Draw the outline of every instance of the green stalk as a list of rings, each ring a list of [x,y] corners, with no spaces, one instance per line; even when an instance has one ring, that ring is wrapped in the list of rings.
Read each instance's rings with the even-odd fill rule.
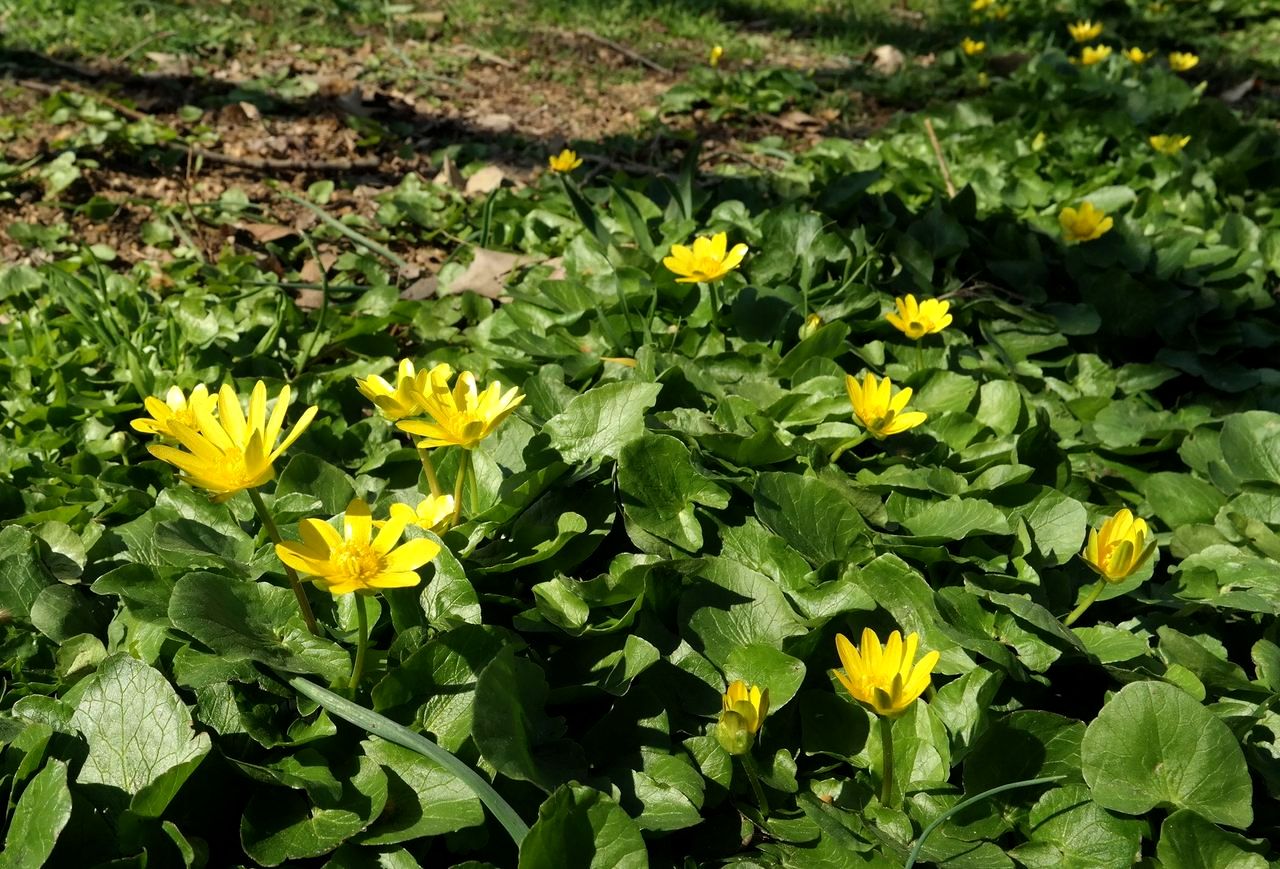
[[[369,637],[369,631],[368,618],[362,601],[358,595],[355,600],[357,612],[358,628],[357,650],[348,687],[349,692],[354,696],[364,669]]]
[[[433,497],[438,498],[442,493],[429,453],[429,449],[423,447],[419,445],[417,449],[430,490]]]
[[[767,819],[769,814],[769,805],[757,772],[753,758],[748,754],[742,754],[740,758],[763,818]]]
[[[916,342],[915,371],[924,371],[924,365],[923,348],[919,341]]]
[[[894,772],[892,726],[893,720],[886,716],[879,716],[882,753],[882,779],[880,797],[881,804],[886,807],[891,806],[893,796],[894,784],[893,780]]]
[[[973,804],[1000,793],[1021,788],[1057,782],[1066,777],[1059,775],[1014,782],[992,788],[960,802],[940,815],[924,829],[910,852],[903,869],[913,869],[925,842],[934,830],[951,817]]]
[[[450,521],[450,526],[457,525],[460,520],[462,507],[462,498],[464,483],[470,469],[471,456],[469,450],[463,449],[455,479],[454,494],[455,505],[453,514]]]
[[[505,829],[518,847],[530,829],[515,811],[487,781],[454,755],[423,736],[377,713],[363,707],[301,677],[289,678],[289,684],[296,690],[333,714],[383,739],[419,753],[435,762],[469,787]]]
[[[322,635],[309,602],[306,596],[304,587],[296,571],[289,565],[283,564],[285,572],[298,603],[300,611],[309,631],[316,636]],[[279,545],[283,540],[275,523],[258,492],[252,488],[247,490],[251,501],[270,539]]]
[[[1089,594],[1063,621],[1064,626],[1069,627],[1076,622],[1079,618],[1098,598],[1106,586],[1106,580],[1100,578],[1098,582]]]

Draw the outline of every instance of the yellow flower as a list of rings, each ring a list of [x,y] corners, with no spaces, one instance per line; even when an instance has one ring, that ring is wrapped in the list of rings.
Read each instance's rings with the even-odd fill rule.
[[[427,496],[415,508],[403,503],[394,503],[390,505],[391,519],[401,521],[405,527],[414,525],[425,530],[435,531],[441,528],[454,512],[455,504],[453,496],[449,494]]]
[[[949,302],[935,299],[926,299],[918,303],[913,294],[909,294],[904,298],[895,298],[896,312],[889,312],[884,319],[912,340],[918,340],[929,334],[939,333],[951,323],[953,319],[949,312]]]
[[[525,397],[515,386],[503,393],[499,382],[491,383],[482,393],[478,390],[474,374],[464,370],[458,376],[454,387],[450,391],[447,380],[431,380],[427,391],[418,394],[417,401],[431,420],[402,420],[396,424],[401,430],[420,437],[419,447],[430,448],[454,445],[470,450],[486,437],[522,403]]]
[[[1012,11],[1010,5],[995,5],[988,11],[988,17],[995,20],[1004,20],[1008,18]]]
[[[805,340],[813,335],[823,326],[824,322],[821,316],[816,313],[811,313],[806,318],[804,322],[798,331],[798,336],[801,340]]]
[[[710,51],[708,60],[710,67],[717,68],[725,51],[721,45],[714,45]]]
[[[1154,56],[1154,52],[1147,52],[1138,47],[1131,47],[1123,51],[1124,56],[1129,60],[1135,64],[1143,64]]]
[[[755,685],[747,686],[741,679],[729,684],[727,691],[722,697],[722,712],[717,725],[716,736],[721,745],[732,755],[742,755],[748,752],[766,717],[769,706],[768,690]]]
[[[1112,47],[1105,45],[1087,46],[1082,49],[1079,61],[1080,65],[1085,66],[1095,65],[1107,59],[1112,54]]]
[[[1191,139],[1189,135],[1182,136],[1172,135],[1151,135],[1148,140],[1152,148],[1164,155],[1173,156],[1181,152]]]
[[[326,522],[315,519],[304,519],[298,524],[302,541],[288,541],[275,545],[276,553],[282,562],[304,574],[322,588],[337,596],[354,592],[368,594],[380,589],[416,586],[421,581],[416,569],[432,560],[440,550],[439,544],[425,538],[412,539],[396,547],[407,522],[394,516],[383,523],[375,538],[369,505],[359,498],[350,501],[343,518],[343,534]]]
[[[1134,573],[1145,564],[1156,548],[1156,541],[1149,538],[1148,526],[1143,519],[1134,517],[1131,511],[1125,508],[1106,520],[1100,529],[1092,529],[1081,557],[1092,570],[1108,582],[1115,583],[1121,581]]]
[[[736,244],[731,250],[727,250],[727,234],[722,232],[709,237],[701,236],[696,238],[691,246],[672,244],[671,254],[663,259],[664,267],[678,275],[677,283],[713,282],[720,280],[738,267],[748,251],[748,246],[743,243]]]
[[[927,414],[917,411],[903,412],[912,394],[912,388],[904,388],[895,395],[891,395],[892,384],[888,376],[877,382],[873,374],[867,373],[861,386],[853,375],[846,375],[846,387],[855,417],[870,434],[878,439],[906,431],[926,422]]]
[[[872,708],[877,714],[890,718],[900,717],[930,684],[932,671],[941,656],[937,651],[928,652],[918,662],[914,661],[920,637],[914,631],[906,637],[905,646],[900,631],[892,631],[883,650],[876,634],[869,628],[865,628],[857,648],[842,634],[837,634],[836,641],[838,654],[844,669],[835,671],[836,676],[854,699]]]
[[[961,48],[965,55],[972,56],[980,54],[984,52],[986,48],[986,41],[976,41],[966,37],[961,41]]]
[[[1184,72],[1189,70],[1198,65],[1199,61],[1198,56],[1192,53],[1176,52],[1171,52],[1168,57],[1168,61],[1170,69],[1176,72]]]
[[[559,173],[568,173],[582,165],[583,161],[576,152],[570,149],[564,149],[557,155],[552,156],[548,158],[549,167],[553,171]]]
[[[1047,136],[1043,131],[1039,131],[1032,141],[1031,146],[1031,150],[1034,152],[1039,152],[1047,145]]]
[[[1068,25],[1069,33],[1076,42],[1087,42],[1097,38],[1103,31],[1103,25],[1100,21],[1096,23],[1091,20],[1085,19]]]
[[[972,0],[970,7],[971,11],[979,12],[991,6],[994,2],[994,0]]]
[[[1071,207],[1064,207],[1059,214],[1059,221],[1065,240],[1071,243],[1095,240],[1110,230],[1114,223],[1113,219],[1087,201],[1084,201],[1078,210]]]
[[[217,396],[217,417],[210,407],[198,405],[194,408],[195,427],[172,421],[169,426],[171,434],[188,452],[161,444],[148,445],[148,450],[154,457],[178,467],[189,484],[210,491],[215,502],[223,502],[241,490],[257,488],[274,477],[273,462],[307,429],[318,409],[311,406],[278,445],[290,399],[290,387],[283,387],[268,419],[266,386],[259,380],[251,392],[247,419],[242,409],[238,397],[232,386],[224,385]]]
[[[130,424],[134,430],[147,434],[174,437],[170,428],[171,423],[177,422],[189,428],[196,428],[195,413],[196,407],[202,407],[211,412],[217,400],[216,396],[209,395],[207,388],[202,384],[194,386],[189,399],[178,386],[171,386],[167,392],[163,401],[151,395],[144,399],[144,405],[150,416],[132,420]]]
[[[399,363],[396,381],[394,386],[377,374],[356,381],[358,390],[375,405],[382,416],[391,421],[419,415],[424,411],[415,396],[429,390],[429,383],[436,381],[446,384],[453,374],[451,367],[446,364],[439,364],[428,370],[416,371],[413,361],[406,359]]]

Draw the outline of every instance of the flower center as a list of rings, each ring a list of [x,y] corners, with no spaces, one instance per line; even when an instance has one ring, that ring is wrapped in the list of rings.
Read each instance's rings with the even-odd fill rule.
[[[334,559],[340,572],[348,579],[364,584],[384,571],[385,559],[367,543],[347,541],[341,548]]]

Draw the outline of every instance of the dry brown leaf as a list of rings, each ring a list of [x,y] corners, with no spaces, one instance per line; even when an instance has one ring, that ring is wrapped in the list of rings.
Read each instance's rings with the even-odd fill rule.
[[[499,133],[508,132],[514,128],[515,122],[511,115],[504,113],[487,113],[476,117],[474,122],[477,127],[488,132]]]
[[[437,291],[442,295],[470,291],[492,299],[497,299],[502,296],[506,277],[517,268],[525,264],[536,261],[535,257],[480,248],[476,248],[471,263],[463,273],[446,287],[442,287]]]
[[[485,166],[466,180],[464,192],[468,196],[482,195],[487,194],[500,187],[505,177],[504,172],[496,166]]]
[[[905,62],[905,55],[897,48],[888,44],[884,44],[873,49],[871,53],[873,59],[872,63],[874,70],[884,75],[893,75],[901,69]]]
[[[304,288],[296,291],[295,304],[300,308],[306,310],[316,310],[323,306],[324,294],[322,290]]]
[[[293,228],[273,224],[259,223],[242,223],[237,225],[237,228],[252,235],[255,240],[261,243],[266,243],[296,234]]]
[[[1237,85],[1222,92],[1220,99],[1229,104],[1239,102],[1255,85],[1257,80],[1256,77],[1251,77]]]
[[[434,275],[428,275],[417,280],[401,291],[401,298],[407,300],[422,300],[436,295],[438,287],[438,277]]]
[[[782,128],[793,131],[800,131],[822,126],[822,121],[810,114],[797,110],[792,110],[776,118],[775,123]]]

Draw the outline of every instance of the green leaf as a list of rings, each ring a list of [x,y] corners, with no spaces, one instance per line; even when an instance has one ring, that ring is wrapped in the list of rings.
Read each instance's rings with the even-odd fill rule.
[[[82,733],[90,749],[75,781],[81,785],[102,784],[131,795],[142,794],[147,787],[160,782],[160,792],[152,791],[145,800],[150,808],[169,799],[211,747],[208,734],[194,732],[191,715],[166,678],[156,670],[124,653],[108,657],[93,675],[87,678],[70,724]],[[180,780],[162,779],[172,769]]]
[[[1083,504],[1053,489],[1044,488],[1028,506],[1017,511],[1027,523],[1036,546],[1050,564],[1058,565],[1066,563],[1083,548],[1088,520],[1087,511]]]
[[[780,472],[771,472],[758,475],[753,495],[756,514],[764,524],[816,565],[846,560],[854,546],[866,536],[867,527],[857,509],[834,488],[816,477]]]
[[[982,735],[965,762],[963,779],[966,793],[973,794],[1018,781],[1060,775],[1079,781],[1081,744],[1086,727],[1079,721],[1048,712],[1033,710],[1019,710],[997,721]]]
[[[1249,411],[1227,417],[1221,431],[1220,444],[1223,458],[1231,471],[1236,477],[1245,482],[1258,481],[1280,483],[1280,414],[1263,411]]]
[[[768,645],[754,644],[732,649],[725,663],[725,677],[728,682],[740,679],[748,685],[756,685],[769,690],[769,710],[775,711],[785,706],[795,695],[804,679],[806,669],[803,662]]]
[[[482,619],[479,599],[461,564],[446,545],[435,535],[427,532],[422,535],[440,545],[440,551],[432,562],[434,572],[430,581],[423,586],[421,594],[421,605],[428,623],[437,630],[449,630],[461,624],[480,624]]]
[[[0,563],[4,566],[0,574],[0,607],[8,611],[13,617],[25,620],[29,618],[31,608],[42,590],[55,582],[37,557],[35,540],[27,530],[15,525],[10,525],[0,530]]]
[[[395,844],[423,837],[439,835],[484,823],[484,814],[480,801],[467,785],[433,760],[409,749],[374,737],[362,743],[365,755],[381,764],[388,779],[388,806],[375,823],[361,837],[361,843],[369,845]]]
[[[1168,472],[1161,472],[1149,475],[1142,484],[1143,495],[1151,505],[1152,510],[1165,526],[1170,528],[1199,523],[1212,523],[1218,511],[1226,502],[1226,497],[1213,486],[1191,475]]]
[[[546,422],[544,429],[551,442],[569,464],[580,464],[603,457],[616,458],[623,447],[643,433],[645,413],[653,406],[662,388],[659,383],[619,382],[604,384],[574,398],[563,411]]]
[[[778,585],[763,575],[726,558],[705,558],[690,564],[690,570],[697,570],[697,579],[681,597],[679,605],[680,621],[691,635],[690,642],[716,664],[723,666],[736,649],[746,645],[757,644],[779,647],[784,639],[806,632],[800,619],[791,608]]]
[[[1033,805],[1028,818],[1029,842],[1014,849],[1011,853],[1020,863],[1032,869],[1060,867],[1064,869],[1105,869],[1109,867],[1134,865],[1140,856],[1142,835],[1147,825],[1141,820],[1119,818],[1090,799],[1089,789],[1083,785],[1071,784],[1048,791]]]
[[[1082,765],[1085,778],[1100,805],[1129,814],[1142,814],[1159,805],[1189,809],[1214,822],[1245,829],[1252,821],[1252,787],[1241,748],[1227,725],[1177,687],[1165,683],[1145,681],[1128,684],[1112,697],[1087,729],[1082,746]]]
[[[342,792],[338,800],[318,797],[314,803],[302,792],[267,787],[256,790],[246,806],[240,825],[240,837],[246,854],[261,865],[273,866],[326,854],[365,828],[382,813],[387,801],[387,778],[379,764],[369,757],[359,756],[355,773],[344,776]]]
[[[13,811],[5,837],[5,848],[0,854],[0,869],[39,869],[48,859],[60,834],[71,816],[72,800],[67,781],[67,764],[60,760],[52,758],[41,771],[27,783]]]
[[[296,599],[290,591],[260,582],[237,581],[207,572],[186,575],[175,584],[169,605],[169,617],[175,627],[198,640],[214,652],[231,660],[251,660],[289,672],[320,674],[331,680],[342,679],[350,671],[350,656],[333,642],[312,635],[302,620]]]
[[[561,869],[571,866],[575,869],[647,869],[649,864],[647,851],[639,828],[609,796],[587,787],[565,785],[554,792],[540,807],[538,819],[521,845],[518,869]]]
[[[583,774],[585,767],[582,752],[578,745],[563,738],[565,727],[563,720],[549,718],[544,711],[548,693],[546,678],[538,665],[516,656],[513,649],[506,647],[483,669],[476,684],[473,735],[476,745],[485,759],[504,775],[517,780],[533,782],[548,792],[567,781]]]
[[[1224,830],[1192,811],[1180,810],[1169,815],[1162,824],[1157,849],[1157,856],[1163,869],[1263,869],[1272,864],[1263,856],[1266,852],[1264,844]]]
[[[300,453],[291,458],[278,479],[275,495],[279,498],[295,493],[320,500],[327,515],[336,515],[344,511],[350,501],[355,495],[355,488],[349,476],[340,469],[310,454]]]
[[[946,500],[933,502],[915,514],[904,518],[903,523],[910,533],[918,537],[942,541],[963,539],[976,534],[1010,534],[1011,530],[1005,515],[992,504],[984,500],[967,498],[951,498]]]
[[[627,519],[652,534],[690,552],[701,550],[703,543],[702,529],[694,510],[695,503],[722,509],[730,503],[728,493],[700,474],[693,464],[689,450],[681,441],[668,435],[646,434],[624,446],[618,458],[618,485],[622,495],[622,506]]]
[[[967,672],[974,667],[974,663],[965,652],[942,628],[944,621],[936,605],[933,590],[919,573],[896,555],[886,553],[851,574],[852,580],[881,607],[890,613],[904,634],[916,632],[921,635],[921,652],[939,650],[941,656],[937,669],[939,673],[956,674]],[[859,637],[851,637],[856,644]]]

